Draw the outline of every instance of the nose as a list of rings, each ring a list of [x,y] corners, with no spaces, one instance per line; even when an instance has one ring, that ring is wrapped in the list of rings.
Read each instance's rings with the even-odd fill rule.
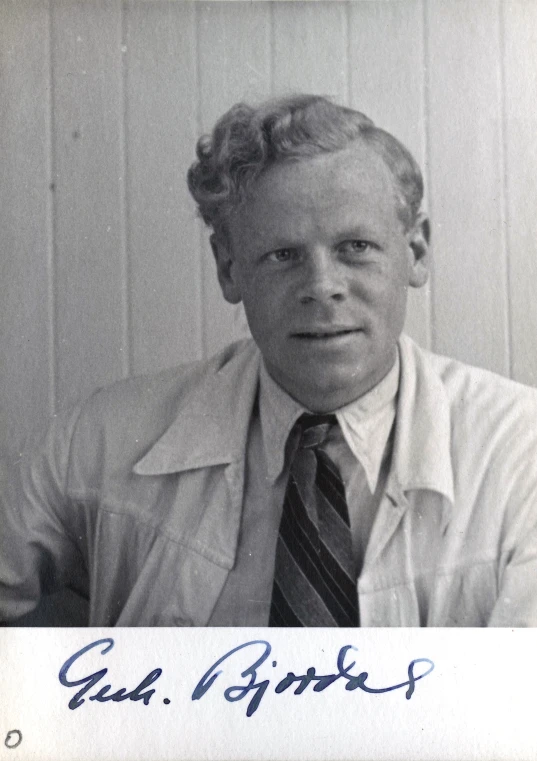
[[[318,250],[306,256],[300,274],[301,278],[298,290],[299,301],[303,304],[314,301],[320,302],[339,301],[345,299],[346,286],[340,264],[332,258],[330,251],[324,250]]]

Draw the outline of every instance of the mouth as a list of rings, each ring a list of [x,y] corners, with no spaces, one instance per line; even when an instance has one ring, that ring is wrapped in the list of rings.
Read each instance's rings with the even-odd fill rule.
[[[332,327],[326,329],[302,331],[293,333],[292,337],[304,340],[317,341],[329,341],[358,333],[361,331],[356,328],[336,328]]]

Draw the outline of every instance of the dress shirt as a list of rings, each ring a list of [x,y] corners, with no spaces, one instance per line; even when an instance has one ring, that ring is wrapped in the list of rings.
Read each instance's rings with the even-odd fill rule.
[[[235,566],[230,572],[210,622],[214,625],[233,625],[233,621],[242,620],[248,625],[267,625],[270,611],[275,553],[284,498],[289,475],[292,429],[299,417],[308,410],[284,391],[271,377],[262,361],[260,371],[260,385],[258,398],[252,414],[248,439],[243,511],[239,545]],[[385,454],[395,415],[395,402],[399,377],[399,358],[396,352],[395,362],[386,376],[364,396],[335,412],[339,425],[332,428],[323,448],[339,468],[345,487],[351,527],[356,567],[361,568],[367,542],[384,485],[389,459]],[[376,489],[382,469],[381,488]]]
[[[245,489],[249,489],[248,464],[252,414],[259,389],[260,354],[253,342],[247,341],[228,347],[210,360],[121,382],[100,391],[73,410],[54,418],[46,435],[28,449],[0,491],[0,620],[13,620],[33,609],[42,594],[70,585],[89,598],[89,623],[93,626],[204,626],[217,622],[218,601],[240,553]],[[358,582],[361,626],[537,626],[537,392],[499,376],[423,350],[404,335],[399,341],[400,373],[390,466]],[[257,617],[229,622],[238,625],[264,623],[264,609],[260,606]],[[266,547],[266,556],[273,557],[274,547]],[[279,517],[268,511],[277,526]]]

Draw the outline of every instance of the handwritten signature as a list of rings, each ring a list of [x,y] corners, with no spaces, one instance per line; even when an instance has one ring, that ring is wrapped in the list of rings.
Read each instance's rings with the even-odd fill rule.
[[[337,658],[337,672],[330,674],[317,674],[316,667],[310,666],[304,674],[298,675],[291,671],[274,686],[274,693],[279,694],[295,685],[293,694],[300,695],[312,684],[312,691],[318,694],[338,680],[344,680],[346,691],[360,690],[370,694],[381,694],[406,688],[406,699],[410,699],[415,691],[416,683],[434,670],[434,662],[427,658],[419,658],[411,661],[407,668],[407,679],[399,683],[382,687],[373,687],[368,684],[369,672],[350,673],[356,665],[356,661],[346,662],[349,651],[358,651],[351,645],[346,645],[339,650]],[[111,692],[112,686],[107,683],[91,696],[87,694],[108,674],[108,669],[104,668],[78,679],[70,679],[69,672],[74,663],[90,650],[102,645],[101,655],[105,655],[114,647],[113,638],[104,638],[91,643],[75,653],[61,666],[58,679],[64,687],[81,687],[67,704],[72,711],[85,703],[85,695],[89,701],[105,702],[138,701],[147,706],[157,689],[147,689],[158,680],[162,673],[162,668],[153,669],[132,691],[123,686]],[[216,661],[199,681],[192,694],[192,700],[200,700],[215,683],[223,672],[222,665],[236,654],[248,648],[253,650],[262,648],[261,655],[239,675],[248,682],[227,686],[223,693],[226,701],[235,702],[250,696],[245,715],[250,718],[257,710],[264,695],[271,683],[269,678],[258,680],[258,670],[268,659],[272,651],[272,645],[266,640],[253,640],[235,647]],[[415,669],[420,663],[427,667],[424,671],[420,667],[417,674]],[[272,660],[272,667],[276,667],[277,662]],[[170,700],[166,697],[163,702],[169,704]]]
[[[314,666],[310,667],[301,676],[290,672],[274,687],[274,692],[278,694],[282,693],[293,685],[298,683],[293,692],[297,695],[302,694],[311,683],[313,692],[321,692],[339,679],[346,680],[345,690],[350,691],[358,689],[371,694],[385,693],[407,687],[406,698],[410,699],[415,689],[415,684],[433,671],[434,663],[430,659],[422,658],[412,660],[407,668],[408,679],[400,683],[384,687],[371,687],[366,683],[370,675],[365,671],[358,674],[350,674],[357,662],[344,663],[348,652],[357,649],[349,644],[341,648],[337,657],[337,673],[318,675]],[[255,713],[270,683],[269,678],[257,682],[257,669],[267,661],[272,649],[270,643],[264,640],[255,640],[243,644],[231,650],[214,663],[197,685],[192,695],[192,700],[199,700],[207,693],[222,672],[218,667],[237,652],[255,646],[263,646],[263,651],[260,657],[239,675],[243,678],[250,678],[246,684],[229,686],[224,691],[224,697],[229,703],[241,700],[253,691],[245,713],[249,717]],[[414,668],[419,664],[428,664],[427,670],[417,675]],[[275,667],[277,663],[273,661],[271,666]]]

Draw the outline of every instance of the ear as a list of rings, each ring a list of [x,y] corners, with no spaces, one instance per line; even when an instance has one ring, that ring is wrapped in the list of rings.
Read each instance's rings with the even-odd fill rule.
[[[241,300],[241,294],[239,285],[236,275],[236,263],[229,244],[216,234],[214,232],[210,237],[210,243],[216,263],[218,280],[225,300],[232,304],[238,304]]]
[[[408,233],[409,238],[410,262],[409,285],[415,288],[421,287],[427,282],[429,274],[429,253],[430,225],[428,216],[424,213],[420,211],[412,228]]]

